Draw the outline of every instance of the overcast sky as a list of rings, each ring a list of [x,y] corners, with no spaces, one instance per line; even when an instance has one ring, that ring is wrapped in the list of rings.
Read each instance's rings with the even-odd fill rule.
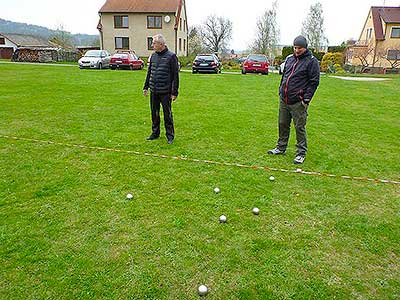
[[[294,37],[301,33],[302,24],[308,13],[310,5],[320,2],[323,6],[325,22],[325,29],[330,45],[336,45],[350,38],[358,39],[369,10],[370,6],[381,6],[385,3],[389,6],[400,6],[400,0],[303,0],[299,1],[287,0],[278,0],[278,22],[281,33],[280,44],[291,44]],[[75,33],[97,34],[98,12],[106,0],[70,0],[66,1],[54,0],[0,0],[0,18],[13,21],[39,25],[55,29],[62,23],[65,30]],[[251,42],[255,34],[256,19],[267,9],[271,9],[273,0],[249,0],[243,1],[221,0],[186,0],[189,26],[199,24],[210,14],[214,14],[228,18],[233,22],[233,38],[229,47],[238,50],[245,49]]]

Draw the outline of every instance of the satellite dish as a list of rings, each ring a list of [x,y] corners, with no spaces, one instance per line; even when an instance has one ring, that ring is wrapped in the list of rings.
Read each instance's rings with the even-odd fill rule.
[[[170,16],[167,15],[167,17],[166,15],[164,19],[166,23],[169,23],[171,20]]]

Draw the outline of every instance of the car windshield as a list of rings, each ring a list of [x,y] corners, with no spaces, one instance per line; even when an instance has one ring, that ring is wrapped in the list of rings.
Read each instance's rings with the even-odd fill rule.
[[[200,62],[213,62],[214,60],[213,56],[209,55],[207,56],[197,56],[195,60],[195,61]]]
[[[121,58],[125,59],[128,58],[128,54],[114,54],[113,57],[116,58]]]
[[[90,51],[86,52],[85,57],[100,57],[101,55],[101,51],[99,50],[88,50]]]
[[[262,55],[249,55],[247,59],[250,61],[257,62],[266,62],[267,60],[266,56]]]

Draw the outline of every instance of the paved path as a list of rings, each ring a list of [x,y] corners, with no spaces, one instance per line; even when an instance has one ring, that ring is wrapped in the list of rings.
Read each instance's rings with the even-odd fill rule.
[[[382,78],[364,77],[352,77],[334,76],[330,76],[331,78],[335,78],[350,81],[383,81],[392,80],[389,78]]]

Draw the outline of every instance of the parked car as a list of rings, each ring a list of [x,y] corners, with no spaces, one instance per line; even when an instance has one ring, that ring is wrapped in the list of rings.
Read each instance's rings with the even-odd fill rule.
[[[266,75],[268,75],[269,71],[269,64],[268,60],[266,56],[262,54],[250,54],[243,63],[242,66],[242,74],[251,73],[260,73]]]
[[[279,67],[279,74],[282,75],[283,73],[286,61],[289,57],[293,56],[293,54],[290,54],[290,55],[286,57],[285,61],[282,62]]]
[[[109,66],[111,56],[110,55],[108,51],[104,50],[90,50],[86,52],[84,56],[80,58],[78,62],[79,64],[79,68],[83,69],[84,68],[94,68],[99,69],[108,68]]]
[[[237,61],[240,66],[242,66],[243,62],[245,61],[247,57],[242,57],[237,60]]]
[[[205,72],[221,73],[222,67],[222,65],[218,57],[214,54],[200,54],[195,57],[195,58],[192,65],[192,73]]]
[[[279,67],[279,74],[282,75],[284,70],[285,65],[285,61],[281,63]]]
[[[111,58],[110,63],[110,67],[112,70],[119,69],[128,69],[132,70],[137,69],[143,69],[144,65],[144,61],[139,58],[138,57],[134,52],[128,51],[130,52],[118,52],[114,54]]]

